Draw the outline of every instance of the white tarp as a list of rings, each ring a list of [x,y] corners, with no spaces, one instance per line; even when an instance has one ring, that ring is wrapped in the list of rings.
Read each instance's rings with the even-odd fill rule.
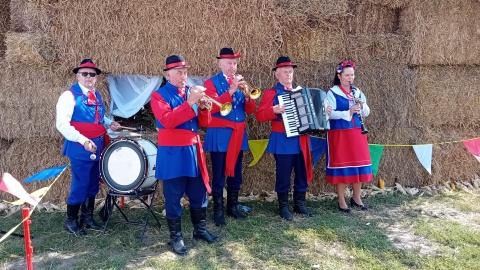
[[[107,77],[111,99],[110,114],[124,118],[129,118],[136,114],[146,104],[150,101],[151,94],[158,89],[162,81],[162,76],[129,75],[112,75],[108,74]],[[202,85],[207,78],[208,77],[190,76],[187,80],[187,84],[192,86],[197,85]]]

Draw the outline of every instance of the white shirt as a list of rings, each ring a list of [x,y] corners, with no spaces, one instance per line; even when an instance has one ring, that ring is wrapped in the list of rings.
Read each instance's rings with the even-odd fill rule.
[[[349,110],[343,111],[337,111],[336,108],[336,100],[334,94],[333,96],[333,92],[338,95],[339,95],[348,99],[347,97],[339,87],[339,86],[335,85],[327,93],[327,99],[329,104],[332,108],[332,111],[329,117],[331,119],[337,120],[338,119],[342,119],[347,121],[351,121],[352,117]],[[363,109],[360,110],[360,114],[364,117],[368,116],[370,113],[370,109],[366,102],[366,98],[365,95],[361,95],[361,99],[364,103],[363,104]],[[356,89],[356,94],[357,98],[360,93],[360,89]]]
[[[75,100],[73,95],[70,91],[66,91],[61,94],[56,105],[56,127],[59,132],[68,140],[79,143],[83,145],[87,141],[89,141],[89,139],[83,135],[70,124],[71,119],[74,111],[75,104]],[[104,125],[108,128],[113,121],[108,118],[104,116]],[[84,95],[88,95],[87,94],[89,90],[83,86],[79,82],[79,85]],[[91,90],[95,93],[95,89]]]

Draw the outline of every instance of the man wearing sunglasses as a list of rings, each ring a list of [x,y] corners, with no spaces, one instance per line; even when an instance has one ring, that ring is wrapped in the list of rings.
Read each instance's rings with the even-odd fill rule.
[[[102,72],[91,59],[84,59],[79,66],[71,70],[76,74],[77,82],[60,96],[56,106],[56,127],[64,137],[63,155],[69,157],[72,173],[72,180],[70,188],[70,193],[67,200],[67,213],[64,228],[76,236],[82,236],[86,234],[83,228],[84,224],[87,229],[99,230],[103,228],[93,220],[95,197],[99,190],[99,158],[102,151],[109,142],[106,127],[115,130],[120,128],[120,124],[105,117],[105,108],[100,94],[94,87],[98,76]],[[80,211],[80,219],[77,218]]]

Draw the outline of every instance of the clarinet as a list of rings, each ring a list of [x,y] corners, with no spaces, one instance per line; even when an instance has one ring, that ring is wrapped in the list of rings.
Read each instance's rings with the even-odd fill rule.
[[[367,134],[368,132],[368,131],[364,123],[363,117],[362,117],[361,113],[357,113],[360,121],[361,130],[361,134]],[[354,104],[357,105],[358,103],[356,99],[356,95],[355,90],[359,90],[351,83],[350,84],[353,97]]]

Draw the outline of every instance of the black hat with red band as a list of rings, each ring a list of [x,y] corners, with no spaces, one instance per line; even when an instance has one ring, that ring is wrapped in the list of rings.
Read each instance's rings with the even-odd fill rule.
[[[167,71],[171,69],[178,68],[188,68],[190,67],[183,57],[180,55],[171,55],[166,58],[166,65],[164,70],[162,71]]]
[[[291,67],[295,68],[298,66],[292,62],[288,56],[280,56],[277,60],[276,65],[272,70],[272,71],[276,71],[277,68],[284,67]]]

